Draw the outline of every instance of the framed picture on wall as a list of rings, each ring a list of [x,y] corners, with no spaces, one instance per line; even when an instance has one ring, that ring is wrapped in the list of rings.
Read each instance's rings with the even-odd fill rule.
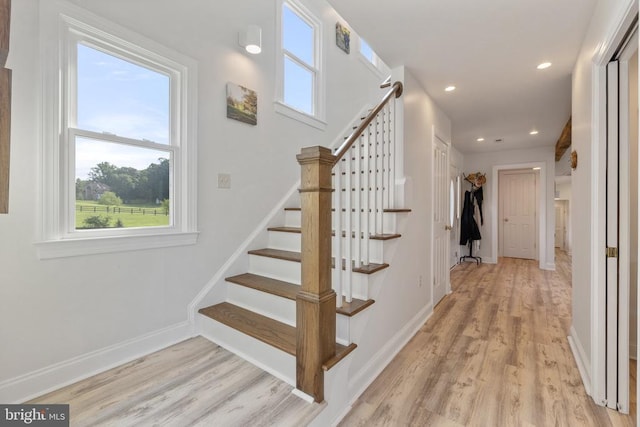
[[[339,23],[336,23],[336,45],[347,54],[350,54],[350,30]]]
[[[227,85],[227,95],[226,99],[227,103],[227,116],[228,118],[252,125],[257,125],[257,93],[253,90],[246,88],[246,87],[229,82]]]

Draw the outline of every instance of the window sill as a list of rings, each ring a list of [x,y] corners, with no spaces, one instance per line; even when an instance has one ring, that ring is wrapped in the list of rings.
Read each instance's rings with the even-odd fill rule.
[[[192,245],[197,242],[199,232],[184,232],[182,233],[141,235],[133,236],[114,236],[94,238],[69,239],[59,240],[52,240],[35,243],[37,250],[38,259],[49,259],[121,252],[130,251],[170,247]]]
[[[279,101],[274,101],[274,106],[276,112],[298,121],[323,131],[326,129],[327,124],[326,122],[315,117],[292,108],[285,104]]]

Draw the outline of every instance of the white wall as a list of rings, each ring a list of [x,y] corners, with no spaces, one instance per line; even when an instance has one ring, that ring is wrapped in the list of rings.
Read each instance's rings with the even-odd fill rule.
[[[498,249],[495,240],[497,236],[497,217],[498,213],[497,192],[497,182],[491,182],[497,179],[493,174],[496,168],[502,168],[506,165],[517,165],[539,163],[543,163],[546,170],[545,180],[546,187],[540,189],[540,195],[546,199],[546,210],[544,218],[546,222],[545,241],[540,253],[540,263],[543,268],[554,269],[554,232],[555,216],[553,199],[554,195],[554,170],[555,166],[554,147],[550,146],[532,149],[520,150],[510,150],[487,153],[469,153],[464,156],[464,170],[466,174],[479,171],[487,174],[487,183],[483,185],[483,201],[484,225],[479,227],[482,236],[479,255],[486,262],[497,262]],[[468,190],[468,186],[463,186],[463,190]]]
[[[594,280],[592,266],[597,260],[592,258],[592,247],[598,243],[594,240],[595,222],[593,208],[600,208],[592,204],[592,191],[595,191],[592,180],[594,162],[598,160],[592,157],[592,148],[602,147],[605,140],[598,140],[599,136],[592,133],[596,125],[593,115],[593,102],[597,95],[594,91],[595,69],[594,59],[602,52],[609,36],[621,22],[623,13],[634,0],[601,0],[597,4],[588,30],[584,40],[575,65],[572,78],[572,149],[578,153],[578,166],[572,173],[572,182],[571,215],[573,264],[572,273],[572,330],[571,335],[575,345],[587,389],[591,388],[592,374],[591,370],[592,354],[592,319],[597,315],[592,310],[592,281]]]
[[[198,212],[200,237],[194,246],[38,261],[34,245],[40,205],[38,190],[40,105],[38,47],[38,0],[19,0],[12,3],[11,50],[8,66],[13,69],[13,91],[10,214],[0,216],[0,315],[0,401],[10,402],[71,378],[148,351],[169,341],[183,338],[188,304],[259,222],[298,179],[299,169],[295,156],[303,146],[329,145],[362,107],[378,100],[383,93],[378,87],[381,80],[353,52],[348,56],[335,46],[335,23],[339,18],[324,0],[310,0],[305,3],[324,21],[324,56],[327,67],[327,131],[318,130],[274,112],[276,2],[259,0],[236,2],[206,2],[199,0],[74,0],[76,4],[199,61],[198,174],[199,197]],[[258,94],[258,126],[251,126],[226,118],[225,85],[230,81],[255,89]],[[237,44],[238,32],[250,24],[259,24],[263,30],[263,54],[249,57]],[[35,371],[69,361],[70,370],[63,377],[49,380],[29,375]],[[143,346],[138,340],[177,325],[174,333]],[[231,190],[216,189],[217,173],[231,173]],[[96,353],[109,346],[117,346],[119,355]],[[73,358],[95,361],[77,370]]]

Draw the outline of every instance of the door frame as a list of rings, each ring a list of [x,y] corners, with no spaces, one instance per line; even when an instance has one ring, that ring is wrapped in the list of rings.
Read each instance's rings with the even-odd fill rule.
[[[498,216],[499,208],[498,201],[499,190],[498,183],[500,170],[525,169],[540,168],[539,173],[539,183],[537,195],[538,219],[538,238],[537,242],[538,248],[539,268],[543,270],[555,270],[555,258],[554,254],[547,254],[547,243],[549,240],[549,235],[553,236],[555,225],[550,221],[553,229],[549,229],[547,224],[548,210],[548,205],[547,200],[551,191],[548,187],[547,172],[547,163],[543,161],[535,162],[498,165],[493,166],[492,176],[491,193],[497,196],[491,198],[491,210],[494,214],[489,215],[491,222],[491,240],[492,244],[491,257],[488,261],[490,263],[497,263],[498,257]]]
[[[449,176],[451,143],[447,138],[443,137],[444,133],[440,132],[436,126],[432,125],[431,139],[430,144],[429,157],[430,171],[434,170],[433,150],[434,150],[436,138],[440,140],[446,146],[447,152],[446,167],[447,169],[445,174],[446,182],[449,182]],[[430,250],[431,254],[429,261],[431,274],[430,283],[430,300],[434,304],[434,295],[435,261],[436,257],[435,250],[435,222],[433,218],[433,213],[429,219],[431,238]],[[445,249],[445,256],[447,267],[445,270],[446,277],[445,290],[445,296],[451,293],[450,268],[448,267],[450,256],[450,237],[448,236],[446,240]],[[431,178],[431,185],[432,201],[436,194],[435,189],[435,181]],[[450,203],[447,196],[447,210]],[[448,195],[449,191],[444,192]]]
[[[504,171],[513,171],[519,174],[528,174],[533,175],[534,181],[533,180],[534,191],[533,195],[534,199],[534,231],[533,229],[534,251],[533,260],[539,261],[540,257],[539,236],[539,219],[540,215],[539,208],[540,180],[538,171],[527,168],[525,169],[512,169],[499,171],[498,178],[498,247],[498,257],[504,256],[504,233],[505,223],[499,219],[504,218],[504,200],[501,195],[503,188],[500,184],[501,179],[504,179]]]
[[[581,372],[586,391],[598,405],[606,406],[606,298],[606,270],[603,262],[606,231],[606,144],[601,143],[607,139],[607,65],[626,36],[638,12],[637,1],[629,0],[620,14],[616,22],[601,44],[592,61],[592,85],[593,89],[592,110],[591,173],[591,203],[592,225],[591,229],[593,238],[591,248],[591,346],[590,375]],[[580,363],[587,361],[583,357]],[[637,387],[640,391],[640,382]]]

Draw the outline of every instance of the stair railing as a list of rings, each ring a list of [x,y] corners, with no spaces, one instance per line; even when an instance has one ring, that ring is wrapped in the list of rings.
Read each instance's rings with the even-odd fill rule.
[[[394,105],[389,101],[402,95],[402,82],[395,82],[381,101],[337,150],[334,156],[328,148],[318,146],[303,148],[297,158],[301,168],[301,184],[300,188],[302,244],[301,251],[301,286],[296,298],[296,387],[319,402],[324,401],[324,384],[323,365],[336,355],[336,306],[346,293],[346,300],[351,302],[353,289],[350,277],[354,264],[360,266],[369,263],[368,239],[371,233],[382,234],[383,230],[382,213],[385,206],[391,207],[394,199],[393,190],[395,185],[393,128],[392,119],[395,113]],[[336,214],[334,253],[336,271],[341,272],[341,263],[344,258],[345,277],[347,281],[343,287],[341,279],[337,280],[336,292],[332,287],[332,194],[337,194],[335,210]],[[334,191],[332,184],[332,172],[337,184]],[[351,236],[355,236],[357,244],[353,246]],[[345,212],[343,225],[341,211]],[[344,186],[341,176],[345,173]],[[358,214],[351,215],[354,208]]]
[[[384,82],[382,87],[393,86],[380,102],[336,151],[336,158],[333,174],[333,194],[334,217],[333,255],[336,263],[344,259],[343,269],[335,268],[333,272],[333,287],[338,296],[336,304],[340,308],[344,302],[351,303],[354,295],[353,270],[371,264],[370,236],[384,234],[384,209],[394,208],[395,188],[395,103],[389,101],[402,95],[402,82]],[[359,292],[366,292],[366,287]]]

